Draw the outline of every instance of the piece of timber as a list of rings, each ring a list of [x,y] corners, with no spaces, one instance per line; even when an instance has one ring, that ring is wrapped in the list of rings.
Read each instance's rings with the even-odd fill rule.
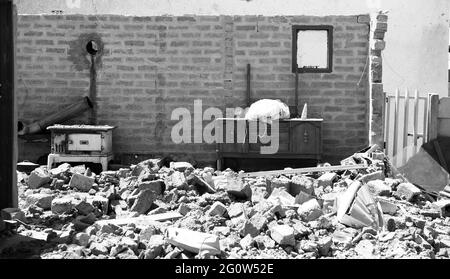
[[[99,225],[106,224],[110,224],[120,226],[132,223],[135,223],[136,225],[141,224],[143,225],[148,224],[155,222],[161,222],[169,220],[174,220],[179,219],[183,217],[180,213],[174,211],[163,213],[160,214],[148,215],[142,215],[137,217],[123,218],[119,219],[115,219],[101,220],[94,223]]]
[[[302,168],[282,170],[266,171],[254,172],[244,173],[244,176],[251,177],[261,176],[280,175],[304,173],[317,172],[341,171],[349,170],[353,170],[367,168],[367,164],[360,164],[356,165],[343,165],[324,167],[316,167]]]

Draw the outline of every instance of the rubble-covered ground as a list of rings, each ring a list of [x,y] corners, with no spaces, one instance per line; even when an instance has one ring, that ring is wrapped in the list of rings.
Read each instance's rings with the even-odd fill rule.
[[[163,160],[151,159],[125,169],[103,172],[97,175],[84,167],[65,164],[49,171],[42,167],[35,170],[29,175],[18,173],[20,209],[7,209],[2,211],[3,221],[0,236],[0,258],[93,258],[97,259],[110,258],[128,259],[179,258],[280,258],[284,259],[345,258],[448,258],[450,254],[450,218],[446,216],[447,201],[434,201],[415,186],[394,175],[389,163],[383,156],[358,153],[343,161],[343,165],[368,164],[362,169],[252,177],[230,171],[216,171],[211,168],[195,169],[187,162],[173,162],[168,166],[162,166]],[[348,209],[343,200],[349,200]]]

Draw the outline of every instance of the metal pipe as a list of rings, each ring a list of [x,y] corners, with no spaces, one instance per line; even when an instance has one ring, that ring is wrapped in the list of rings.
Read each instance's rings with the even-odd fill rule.
[[[95,62],[95,55],[91,55],[91,62],[90,77],[90,81],[89,96],[94,104],[98,103],[97,102],[97,83],[96,85],[97,78],[97,74]],[[95,125],[97,124],[97,114],[95,110],[91,110],[90,120],[90,124]]]
[[[45,130],[49,126],[55,124],[61,123],[68,120],[73,118],[81,113],[85,111],[93,108],[93,104],[87,95],[83,100],[77,103],[70,105],[62,110],[52,114],[48,116],[41,120],[35,122],[29,125],[25,125],[20,120],[18,124],[19,128],[18,134],[21,135],[30,134],[34,134]]]
[[[298,91],[299,80],[298,77],[298,70],[297,68],[295,75],[295,97],[294,95],[295,101],[295,117],[297,117],[299,116],[299,112]]]
[[[247,103],[247,107],[250,107],[251,103],[251,68],[250,64],[247,64],[247,86],[246,91]]]

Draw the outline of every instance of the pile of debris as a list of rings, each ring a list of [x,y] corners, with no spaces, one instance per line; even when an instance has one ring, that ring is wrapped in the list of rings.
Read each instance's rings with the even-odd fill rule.
[[[151,159],[117,171],[106,171],[96,175],[83,166],[72,167],[67,163],[48,171],[42,167],[35,169],[29,176],[19,173],[20,209],[6,209],[2,211],[3,238],[10,239],[18,235],[29,238],[34,244],[18,245],[3,249],[0,257],[16,257],[20,253],[42,258],[98,258],[143,259],[164,258],[168,259],[211,258],[433,258],[450,257],[450,200],[435,200],[426,193],[397,174],[383,153],[371,149],[362,153],[357,153],[341,162],[340,166],[327,166],[305,169],[287,169],[280,171],[251,173],[215,170],[211,168],[196,169],[187,162],[171,162],[169,166],[163,166],[163,160]]]

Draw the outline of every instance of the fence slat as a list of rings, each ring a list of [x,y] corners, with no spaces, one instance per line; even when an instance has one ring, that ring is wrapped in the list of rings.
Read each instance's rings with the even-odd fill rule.
[[[437,94],[429,94],[428,117],[428,141],[430,141],[437,138],[438,124],[439,99],[439,95]]]
[[[404,112],[404,118],[403,135],[402,154],[402,160],[403,164],[405,164],[407,159],[407,154],[408,138],[409,111],[409,93],[407,88],[406,87],[405,93]]]
[[[390,121],[390,104],[391,104],[389,96],[388,96],[384,98],[386,103],[385,110],[386,117],[385,124],[385,152],[388,156],[389,154],[390,149],[389,144],[389,139]]]
[[[414,141],[413,152],[415,153],[417,152],[417,148],[418,126],[418,99],[418,91],[416,88],[415,92],[414,103],[414,116],[413,135],[413,143]]]
[[[396,164],[397,158],[397,150],[398,130],[398,123],[399,119],[398,115],[399,109],[399,89],[396,89],[395,95],[394,114],[394,131],[393,148],[393,152],[394,164]]]
[[[423,135],[422,140],[424,145],[428,140],[428,127],[427,129],[428,121],[428,98],[427,98],[425,99],[424,100],[424,109],[423,113],[424,117],[423,124]]]

